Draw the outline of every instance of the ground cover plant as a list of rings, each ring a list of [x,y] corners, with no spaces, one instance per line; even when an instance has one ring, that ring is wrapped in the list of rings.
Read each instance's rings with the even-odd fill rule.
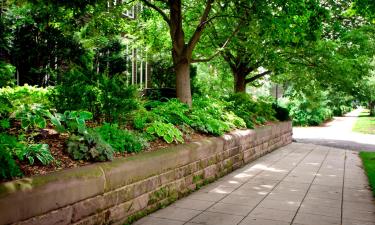
[[[83,107],[77,108],[73,105],[74,110],[66,110],[69,104],[56,107],[56,90],[52,88],[38,88],[26,85],[22,86],[8,87],[0,89],[0,98],[3,102],[0,115],[1,147],[1,179],[5,180],[22,176],[25,168],[34,167],[39,169],[45,167],[64,168],[64,159],[70,159],[69,163],[79,166],[73,162],[92,162],[113,160],[115,156],[119,157],[140,152],[158,143],[166,143],[162,145],[183,143],[200,134],[218,136],[235,129],[252,128],[275,120],[276,113],[273,109],[272,103],[263,99],[254,100],[247,94],[234,95],[223,100],[207,96],[194,96],[192,108],[174,98],[162,101],[143,99],[136,95],[134,87],[125,88],[125,94],[121,104],[128,103],[133,106],[114,109],[110,111],[100,108]],[[87,96],[75,97],[80,102],[86,101]],[[111,87],[114,96],[121,91]],[[107,103],[106,107],[117,107],[117,105]],[[112,99],[104,102],[112,102]],[[86,111],[90,109],[95,112]]]
[[[373,191],[374,197],[375,195],[375,153],[373,152],[361,152],[360,155],[361,158],[367,175],[371,187]]]
[[[356,122],[353,127],[353,131],[356,132],[368,134],[375,134],[375,118],[374,116],[370,116],[370,114],[369,110],[363,110],[357,119]]]

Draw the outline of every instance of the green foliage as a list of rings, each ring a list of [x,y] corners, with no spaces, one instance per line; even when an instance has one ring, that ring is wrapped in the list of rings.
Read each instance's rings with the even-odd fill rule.
[[[0,130],[5,130],[10,128],[10,123],[9,119],[0,119]]]
[[[183,143],[184,141],[182,132],[173,125],[174,124],[169,123],[165,123],[158,121],[154,121],[156,122],[151,123],[146,130],[147,133],[164,139],[167,143],[170,143],[174,141],[177,143]]]
[[[110,78],[104,76],[99,86],[101,93],[99,100],[101,104],[100,112],[104,115],[107,121],[114,122],[119,122],[123,121],[130,112],[138,108],[137,93],[137,89],[133,86],[127,86],[126,81],[119,76],[117,76]]]
[[[327,106],[327,102],[320,100],[320,101],[308,99],[304,97],[300,99],[294,99],[288,103],[288,108],[290,112],[290,115],[293,119],[293,124],[298,125],[305,126],[314,125],[318,125],[329,119],[333,117],[332,110]]]
[[[22,160],[26,158],[29,162],[29,164],[33,165],[36,159],[44,165],[48,165],[54,161],[54,157],[52,156],[48,145],[46,144],[31,144],[17,152],[17,155],[20,160]]]
[[[21,121],[21,127],[26,130],[36,128],[44,129],[46,127],[47,123],[47,122],[45,118],[49,118],[51,114],[43,105],[39,104],[34,104],[30,105],[21,105],[19,109],[15,112],[15,118]]]
[[[15,67],[2,61],[0,61],[0,88],[2,87],[9,86],[13,86],[15,82],[14,76],[15,72]]]
[[[41,104],[47,107],[51,107],[52,106],[50,101],[49,100],[51,93],[52,88],[40,88],[33,86],[24,85],[24,86],[9,87],[5,87],[0,89],[0,101],[8,101],[7,105],[11,105],[12,110],[16,110],[19,107],[23,105]]]
[[[207,98],[202,97],[200,98],[193,98],[193,109],[190,115],[191,121],[191,127],[199,131],[206,133],[210,133],[216,135],[221,135],[235,128],[240,128],[246,126],[243,120],[225,109],[226,103],[222,101],[212,98]]]
[[[172,99],[167,102],[159,102],[155,101],[154,104],[158,106],[152,108],[152,113],[162,122],[175,124],[174,125],[190,124],[191,122],[187,114],[189,111],[189,109],[187,105],[180,102],[180,101],[176,99]]]
[[[120,129],[118,125],[114,124],[105,123],[102,126],[94,128],[95,131],[99,133],[103,140],[107,142],[115,151],[120,152],[139,152],[146,146],[147,142],[140,136],[130,131],[122,129]]]
[[[93,116],[91,112],[83,111],[65,111],[64,114],[56,113],[55,115],[51,115],[50,117],[51,123],[55,126],[57,131],[62,132],[69,131],[67,132],[74,133],[85,133],[87,129],[86,126],[86,120],[90,120],[94,117]]]
[[[67,147],[67,151],[73,159],[77,160],[94,161],[103,161],[112,160],[114,151],[110,145],[103,140],[100,134],[89,128],[84,134],[75,135],[75,134],[71,135],[68,140]]]
[[[141,109],[132,112],[130,116],[130,117],[132,121],[133,128],[142,131],[146,128],[147,124],[151,123],[155,119],[155,115],[151,112],[143,108],[139,108]]]
[[[3,133],[0,133],[0,179],[9,179],[15,177],[21,176],[23,174],[22,173],[19,167],[14,159],[13,155],[17,152],[25,148],[24,147],[24,146],[18,142],[16,138],[7,134]]]
[[[138,108],[138,94],[135,87],[127,85],[125,80],[120,76],[109,77],[102,74],[98,74],[83,70],[84,69],[74,68],[65,75],[62,84],[56,87],[52,100],[55,104],[58,111],[77,110],[83,110],[93,112],[95,118],[103,118],[108,122],[116,122],[120,123],[125,121],[129,113]]]
[[[369,115],[369,110],[363,110],[357,119],[352,129],[355,133],[356,132],[367,134],[375,134],[375,117]]]
[[[368,177],[369,182],[373,192],[374,197],[375,195],[375,153],[373,152],[360,152],[360,156],[362,160],[366,173]]]
[[[258,124],[263,124],[267,121],[271,121],[275,119],[275,112],[273,108],[271,103],[264,101],[266,100],[259,99],[257,102],[251,99],[251,98],[248,94],[240,93],[236,93],[231,95],[228,99],[229,104],[227,108],[235,113],[236,115],[244,120],[247,128],[252,128]]]

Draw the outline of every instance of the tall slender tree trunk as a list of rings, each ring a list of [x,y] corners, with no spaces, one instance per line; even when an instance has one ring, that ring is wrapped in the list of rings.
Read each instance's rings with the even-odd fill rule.
[[[237,93],[246,93],[246,75],[244,75],[240,73],[234,73],[234,92]]]

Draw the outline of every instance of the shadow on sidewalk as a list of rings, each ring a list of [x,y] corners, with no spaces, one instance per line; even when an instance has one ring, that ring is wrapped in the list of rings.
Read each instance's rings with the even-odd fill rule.
[[[364,151],[375,152],[375,145],[371,144],[361,143],[353,141],[336,140],[332,139],[293,139],[294,142],[301,143],[307,143],[325,146],[331,147],[340,148],[347,150],[360,151]]]

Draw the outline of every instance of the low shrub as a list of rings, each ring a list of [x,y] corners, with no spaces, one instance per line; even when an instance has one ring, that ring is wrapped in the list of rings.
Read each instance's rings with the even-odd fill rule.
[[[204,133],[209,133],[215,135],[221,135],[235,128],[239,128],[244,126],[244,121],[240,118],[232,113],[226,110],[227,103],[216,99],[205,97],[207,98],[202,97],[193,99],[193,107],[192,111],[190,115],[191,121],[190,125],[194,129]]]
[[[15,117],[16,119],[21,121],[21,127],[26,130],[31,129],[39,128],[42,129],[46,127],[47,123],[46,118],[49,118],[51,114],[48,109],[44,106],[40,104],[35,104],[27,105],[29,104],[24,104],[19,107],[19,108],[15,113]]]
[[[313,102],[306,99],[296,99],[288,103],[288,107],[290,114],[293,119],[293,124],[303,126],[314,126],[319,125],[333,116],[332,110],[328,108],[328,107],[324,101]]]
[[[52,107],[54,105],[49,101],[50,97],[52,94],[52,88],[39,88],[35,86],[28,86],[27,84],[23,86],[7,87],[5,87],[0,89],[0,99],[7,99],[7,100],[12,106],[14,111],[15,110],[22,105],[26,105],[39,104],[43,105],[48,108]]]
[[[4,133],[0,133],[0,179],[10,179],[10,178],[22,176],[22,173],[19,167],[14,158],[14,156],[17,152],[22,151],[22,150],[25,146],[18,142],[18,140],[13,136]]]
[[[143,139],[140,135],[136,135],[136,134],[128,130],[120,129],[118,125],[114,124],[105,123],[102,126],[94,128],[95,131],[98,132],[105,142],[106,141],[115,151],[120,152],[140,152],[147,144],[146,140]]]
[[[72,158],[76,160],[95,161],[105,161],[112,160],[114,152],[111,146],[103,140],[100,134],[91,129],[87,129],[87,131],[83,134],[74,134],[69,137],[67,144],[67,151]]]
[[[233,111],[236,115],[244,120],[247,128],[252,128],[258,124],[263,124],[267,121],[275,120],[274,114],[276,113],[272,107],[272,104],[261,99],[257,102],[252,99],[248,94],[242,93],[236,93],[229,96],[228,101],[230,103],[227,107],[227,109]]]
[[[174,142],[179,143],[183,143],[184,141],[182,132],[173,125],[174,124],[169,123],[165,123],[158,121],[154,121],[156,122],[153,122],[147,127],[146,132],[150,135],[151,135],[162,138],[168,143]]]
[[[98,74],[91,71],[85,71],[82,69],[75,68],[65,74],[61,84],[56,86],[53,93],[51,96],[51,101],[55,103],[57,110],[61,112],[70,110],[81,111],[88,111],[93,113],[95,119],[100,119],[104,118],[106,122],[113,122],[120,123],[125,122],[128,114],[137,109],[139,105],[137,88],[133,86],[129,86],[121,76],[109,76],[105,74]]]
[[[50,115],[50,118],[51,122],[55,127],[58,132],[66,132],[66,131],[70,133],[80,133],[82,134],[86,132],[86,120],[90,120],[94,117],[93,116],[91,112],[83,111],[65,111],[64,114],[57,113],[53,115]]]
[[[17,154],[18,158],[21,160],[27,159],[29,162],[29,164],[33,165],[36,159],[44,165],[46,165],[50,164],[55,160],[50,151],[49,148],[48,144],[31,144],[26,147],[22,148]]]
[[[165,123],[171,123],[175,125],[190,124],[191,122],[188,116],[187,115],[189,111],[189,107],[185,104],[181,103],[178,99],[172,99],[166,102],[157,102],[158,104],[154,106],[156,107],[151,108],[152,113],[161,121]],[[155,100],[154,103],[156,103]]]

